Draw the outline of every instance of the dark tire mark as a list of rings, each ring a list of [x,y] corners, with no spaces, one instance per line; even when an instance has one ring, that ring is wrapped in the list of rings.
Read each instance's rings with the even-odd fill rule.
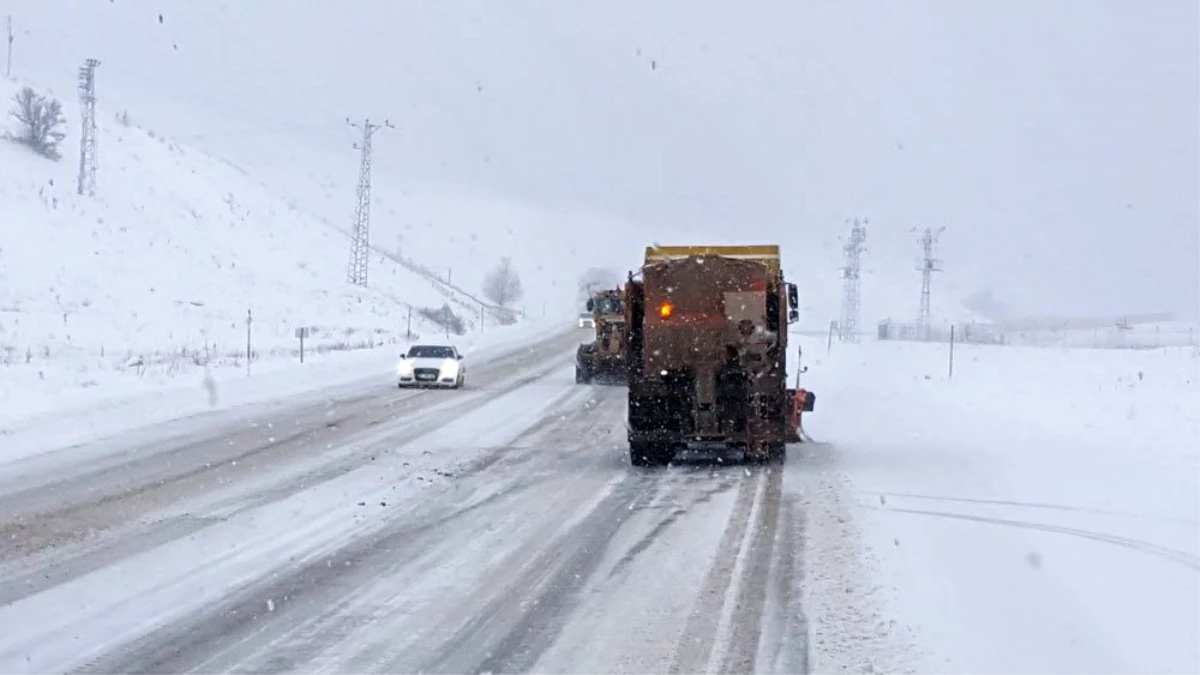
[[[964,520],[988,524],[1049,532],[1068,535],[1116,545],[1136,551],[1157,556],[1200,572],[1200,556],[1168,547],[1129,537],[1064,526],[957,513],[898,508],[889,508],[885,511]]]
[[[651,506],[633,507],[634,511],[655,508],[669,509],[668,514],[661,520],[623,555],[609,572],[607,578],[612,579],[617,576],[644,551],[658,539],[668,528],[682,517],[686,517],[690,508],[697,504],[709,502],[713,496],[726,492],[735,487],[743,475],[739,470],[736,475],[730,471],[711,470],[706,472],[684,469],[682,473],[683,482],[686,487],[684,494],[689,502],[685,505],[677,502]],[[655,475],[650,472],[644,472],[648,475]]]
[[[510,590],[481,608],[473,619],[442,646],[436,654],[417,670],[424,673],[462,673],[523,672],[531,668],[546,649],[552,645],[578,601],[578,593],[603,558],[601,552],[632,512],[630,505],[644,503],[652,496],[652,483],[629,476],[583,520],[551,547],[542,549],[523,574],[510,585]],[[498,642],[490,641],[488,635],[504,634]],[[401,664],[393,664],[386,670],[394,672]]]
[[[768,581],[774,557],[782,497],[782,467],[776,466],[766,470],[766,485],[752,526],[752,534],[746,551],[747,563],[743,573],[731,626],[730,646],[720,667],[722,673],[747,673],[756,672],[756,662],[768,589]]]
[[[611,580],[619,574],[645,550],[658,539],[667,528],[677,521],[679,517],[687,514],[687,510],[680,508],[674,508],[622,556],[613,567],[606,577]],[[630,509],[633,511],[638,509]]]
[[[721,612],[732,580],[737,558],[749,521],[757,489],[757,480],[743,480],[738,487],[739,491],[716,555],[697,596],[696,605],[689,616],[671,663],[670,673],[693,673],[706,671],[711,651],[718,634]]]
[[[88,565],[79,559],[94,554],[98,547],[117,547],[109,539],[137,537],[147,545],[133,550],[119,544],[128,556],[164,542],[154,533],[159,530],[190,534],[209,520],[202,514],[191,518],[192,529],[176,530],[177,517],[138,525],[138,519],[168,504],[174,504],[254,474],[257,465],[292,461],[310,451],[335,443],[350,443],[375,424],[440,403],[451,403],[431,420],[416,419],[396,430],[409,443],[438,428],[470,406],[478,403],[478,395],[464,400],[409,395],[387,400],[333,421],[319,419],[285,436],[269,437],[270,431],[259,428],[220,438],[225,444],[206,440],[141,458],[119,467],[77,477],[48,488],[72,494],[73,487],[118,471],[125,475],[116,482],[120,491],[103,494],[92,500],[70,503],[66,508],[20,517],[12,523],[0,522],[0,539],[6,542],[0,550],[0,562],[68,545],[69,557],[55,556],[54,566],[83,574],[115,561],[101,558]],[[293,478],[287,485],[255,494],[254,498],[239,504],[241,510],[284,498],[320,483],[332,480],[364,464],[388,441],[379,441],[314,471]],[[503,395],[544,378],[557,366],[557,361],[530,375],[506,382],[497,390]],[[12,602],[51,585],[46,577],[40,582],[8,587],[19,589],[9,595]],[[216,452],[203,453],[207,443],[215,443]],[[21,493],[5,497],[5,501],[20,499]],[[141,464],[162,464],[166,467],[146,468]],[[70,580],[59,576],[56,584]],[[24,575],[27,583],[36,578]],[[85,549],[83,542],[95,542]]]
[[[773,650],[773,665],[777,665],[776,672],[806,674],[810,672],[811,659],[808,620],[803,601],[803,590],[806,581],[804,540],[806,519],[803,510],[792,496],[785,496],[781,515],[782,523],[780,531],[792,545],[784,547],[779,557],[780,567],[776,574],[774,587],[776,596],[781,599],[780,608],[788,615],[782,623],[783,629],[780,641]]]
[[[509,451],[509,446],[495,448],[471,466],[471,473],[482,473],[484,469],[504,482],[502,487],[481,498],[470,500],[477,491],[463,483],[466,496],[452,488],[419,505],[424,517],[399,521],[381,532],[351,543],[333,554],[302,561],[266,583],[258,583],[233,595],[225,602],[178,621],[87,664],[77,672],[175,672],[207,668],[232,651],[267,644],[267,665],[259,664],[258,672],[282,672],[300,669],[324,649],[372,619],[354,614],[352,605],[380,579],[402,574],[444,539],[446,531],[454,531],[455,521],[486,507],[501,508],[504,500],[524,494],[556,476],[522,471],[514,465],[498,467]],[[285,651],[273,650],[272,640],[298,630],[302,639]],[[564,419],[574,422],[587,417],[581,407]],[[497,484],[494,478],[480,486],[490,490]],[[531,434],[527,431],[513,443],[519,443]]]
[[[327,644],[329,634],[344,634],[359,624],[360,618],[338,612],[357,588],[367,588],[373,578],[416,561],[452,522],[532,486],[517,482],[464,506],[421,521],[398,524],[378,537],[360,540],[334,553],[309,560],[280,578],[246,589],[222,603],[153,632],[73,671],[79,673],[157,673],[190,671],[202,665],[209,657],[250,641],[272,628],[286,628],[289,617],[301,624],[319,615],[312,623],[321,632],[302,649],[274,656],[272,672],[302,670],[303,664]]]
[[[1150,520],[1157,520],[1195,526],[1200,524],[1200,520],[1162,516],[1148,515],[1090,507],[1039,502],[957,497],[893,492],[878,493],[881,498],[896,497],[909,499],[976,504],[1008,506],[1089,513]]]

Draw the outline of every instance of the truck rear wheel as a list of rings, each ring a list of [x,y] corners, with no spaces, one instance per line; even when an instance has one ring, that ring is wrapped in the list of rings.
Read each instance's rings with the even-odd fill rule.
[[[585,384],[590,382],[590,378],[587,372],[583,370],[577,365],[575,368],[575,382]]]
[[[675,454],[671,445],[642,442],[630,442],[630,458],[632,466],[652,466],[669,464]]]

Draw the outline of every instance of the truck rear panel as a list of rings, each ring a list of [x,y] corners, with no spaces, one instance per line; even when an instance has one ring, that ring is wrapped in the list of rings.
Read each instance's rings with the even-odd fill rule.
[[[786,325],[783,321],[777,247],[721,247],[739,249],[742,257],[708,254],[712,247],[651,247],[641,283],[630,284],[630,441],[633,446],[677,447],[687,443],[714,441],[765,452],[764,448],[782,447],[785,437],[785,415],[783,351],[786,346]]]

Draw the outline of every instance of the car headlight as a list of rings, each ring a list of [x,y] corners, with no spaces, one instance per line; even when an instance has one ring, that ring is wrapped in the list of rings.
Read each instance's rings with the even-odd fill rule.
[[[400,376],[413,376],[413,367],[411,363],[406,361],[400,361],[396,367],[396,373]]]
[[[460,368],[459,363],[456,361],[448,361],[444,363],[440,370],[440,377],[444,378],[449,377],[457,377]]]

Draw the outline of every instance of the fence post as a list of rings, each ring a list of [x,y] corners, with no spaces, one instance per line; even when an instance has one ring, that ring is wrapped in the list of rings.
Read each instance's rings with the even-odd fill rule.
[[[837,323],[836,321],[831,321],[830,324],[827,341],[827,355],[830,353],[832,344],[835,327]]]
[[[411,305],[408,309],[407,316],[406,339],[411,341],[412,337],[411,325],[412,313],[412,308]]]
[[[955,337],[955,328],[953,324],[950,327],[949,354],[949,364],[948,377],[953,378],[954,351]]]
[[[249,376],[250,372],[251,350],[251,331],[252,317],[251,310],[248,308],[246,321],[247,331],[247,345],[246,349],[247,363],[247,375]]]

